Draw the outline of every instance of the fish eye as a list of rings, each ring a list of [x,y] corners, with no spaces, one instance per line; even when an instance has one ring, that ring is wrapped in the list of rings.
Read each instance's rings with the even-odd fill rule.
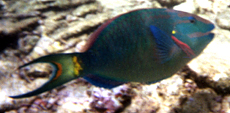
[[[195,23],[195,20],[190,20],[190,23]]]
[[[191,23],[195,23],[196,21],[197,20],[193,17],[189,17],[190,24]]]

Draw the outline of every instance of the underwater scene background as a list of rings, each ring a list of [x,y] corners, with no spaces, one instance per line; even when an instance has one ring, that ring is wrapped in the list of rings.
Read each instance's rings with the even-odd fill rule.
[[[0,3],[0,112],[14,113],[15,112],[45,112],[50,113],[54,112],[65,113],[90,113],[99,112],[112,113],[116,112],[133,113],[218,113],[220,112],[225,113],[230,112],[230,51],[230,0],[19,0],[1,0]],[[213,40],[201,54],[186,66],[171,77],[152,84],[136,83],[128,83],[112,89],[111,90],[98,87],[92,85],[83,79],[77,79],[52,90],[30,98],[16,99],[10,98],[7,96],[21,94],[33,90],[37,88],[47,81],[53,69],[48,64],[37,64],[17,70],[18,66],[22,65],[27,62],[42,56],[54,53],[63,53],[82,52],[82,49],[88,38],[102,23],[120,14],[133,10],[142,8],[168,8],[192,13],[211,21],[216,27],[212,32],[216,34]]]

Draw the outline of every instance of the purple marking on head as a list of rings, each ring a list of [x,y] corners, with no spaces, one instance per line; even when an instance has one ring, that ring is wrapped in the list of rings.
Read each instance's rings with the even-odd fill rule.
[[[183,23],[190,23],[190,21],[188,20],[178,20],[173,24],[175,25]]]
[[[180,11],[176,14],[180,17],[192,17],[190,16],[194,17],[197,21],[200,21],[207,24],[213,24],[211,22],[196,15],[184,12]]]
[[[191,38],[195,38],[200,37],[207,35],[209,35],[211,33],[209,32],[204,33],[200,32],[194,32],[196,33],[189,34],[187,35]]]
[[[185,12],[181,11],[176,11],[171,9],[167,9],[166,11],[171,13],[175,13],[180,17],[191,17],[191,16],[195,18],[197,20],[207,24],[213,24],[211,22],[196,15]]]

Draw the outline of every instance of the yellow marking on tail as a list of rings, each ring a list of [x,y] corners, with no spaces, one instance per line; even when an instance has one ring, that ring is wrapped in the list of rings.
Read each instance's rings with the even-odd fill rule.
[[[61,75],[62,71],[62,65],[60,63],[54,62],[53,63],[57,65],[58,69],[56,75],[54,76],[56,77],[52,79],[55,80]]]
[[[83,69],[78,61],[77,57],[75,55],[73,58],[74,68],[74,72],[76,76],[79,76],[80,70],[84,70]]]

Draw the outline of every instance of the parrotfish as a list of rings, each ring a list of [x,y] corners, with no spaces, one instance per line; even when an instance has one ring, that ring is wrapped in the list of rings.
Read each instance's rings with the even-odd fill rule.
[[[210,32],[214,29],[214,25],[211,22],[196,15],[170,9],[139,9],[114,17],[103,24],[92,34],[84,47],[84,52],[80,53],[63,53],[44,56],[34,60],[19,67],[19,69],[35,63],[48,63],[52,65],[53,69],[52,75],[46,83],[33,91],[23,94],[15,96],[9,96],[12,98],[21,98],[33,96],[45,92],[72,80],[81,77],[96,86],[107,88],[112,88],[128,82],[153,83],[168,77],[175,73],[192,59],[199,55],[208,44],[209,44],[215,35]]]

